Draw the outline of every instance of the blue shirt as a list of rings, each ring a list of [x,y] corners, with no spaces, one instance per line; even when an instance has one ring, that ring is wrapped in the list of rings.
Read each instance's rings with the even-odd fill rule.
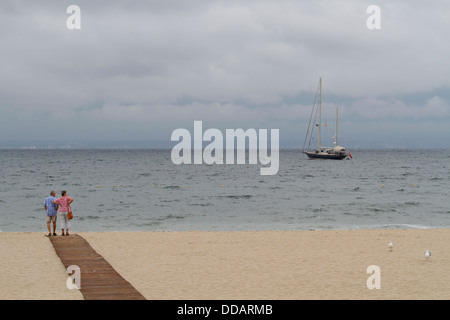
[[[44,204],[46,206],[47,210],[47,215],[49,216],[53,216],[57,214],[57,205],[52,202],[56,199],[54,198],[56,197],[50,196],[49,197],[45,199]]]

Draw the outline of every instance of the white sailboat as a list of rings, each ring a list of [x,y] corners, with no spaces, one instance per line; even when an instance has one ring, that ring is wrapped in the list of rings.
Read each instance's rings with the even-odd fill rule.
[[[334,147],[326,147],[322,146],[321,139],[321,119],[322,97],[322,80],[320,77],[318,92],[318,104],[314,103],[313,106],[309,123],[302,151],[311,159],[322,159],[341,160],[351,155],[347,153],[345,148],[337,144],[338,128],[338,110],[336,107],[336,126],[334,140]],[[318,128],[318,144],[316,149],[311,149],[311,142],[313,138],[314,130],[314,126],[310,125],[316,122],[317,115],[318,117],[318,122],[316,125]],[[308,147],[305,146],[308,139]],[[317,99],[317,93],[316,95],[316,101]]]

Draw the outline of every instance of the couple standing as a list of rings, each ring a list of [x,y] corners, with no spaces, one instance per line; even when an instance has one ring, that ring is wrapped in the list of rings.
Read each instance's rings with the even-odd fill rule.
[[[53,221],[53,236],[56,236],[56,227],[57,213],[59,214],[61,221],[62,236],[69,236],[69,232],[70,222],[68,218],[68,214],[70,210],[70,205],[74,199],[67,196],[67,193],[64,189],[61,193],[61,197],[56,199],[55,197],[56,195],[55,191],[52,190],[49,197],[46,198],[44,202],[44,207],[47,212],[47,227],[49,232],[48,236],[52,236],[50,225]],[[64,234],[64,229],[66,231]]]

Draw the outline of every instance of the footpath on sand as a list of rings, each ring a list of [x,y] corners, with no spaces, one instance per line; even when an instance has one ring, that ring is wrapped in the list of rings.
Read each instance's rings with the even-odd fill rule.
[[[78,235],[50,237],[49,238],[64,266],[67,270],[70,266],[79,267],[79,289],[86,300],[145,300],[145,297],[139,292],[126,280],[100,255],[96,252],[84,238]]]

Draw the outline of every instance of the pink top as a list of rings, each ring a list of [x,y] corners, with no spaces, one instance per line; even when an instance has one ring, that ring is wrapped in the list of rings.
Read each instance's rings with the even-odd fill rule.
[[[72,201],[73,199],[67,196],[66,196],[58,198],[53,202],[55,202],[60,205],[59,210],[57,211],[62,212],[68,212],[68,205],[71,199]]]

